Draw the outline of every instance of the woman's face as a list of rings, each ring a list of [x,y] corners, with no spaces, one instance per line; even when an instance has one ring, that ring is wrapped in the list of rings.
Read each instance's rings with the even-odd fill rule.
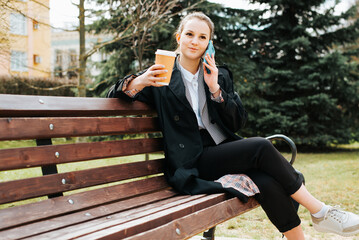
[[[202,57],[208,45],[210,38],[210,29],[206,22],[198,19],[199,18],[193,18],[188,21],[184,26],[181,34],[177,34],[176,39],[177,37],[177,43],[179,44],[181,56],[185,57],[185,58],[193,60],[197,60]]]

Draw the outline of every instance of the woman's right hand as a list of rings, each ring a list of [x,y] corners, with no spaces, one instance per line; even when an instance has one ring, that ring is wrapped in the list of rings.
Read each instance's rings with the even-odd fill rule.
[[[133,80],[130,83],[127,88],[129,90],[134,88],[140,91],[145,87],[150,86],[159,87],[164,86],[159,84],[158,85],[157,81],[162,81],[166,79],[165,77],[157,77],[157,75],[162,74],[167,72],[164,65],[159,64],[155,64],[148,68],[146,72],[137,77]]]

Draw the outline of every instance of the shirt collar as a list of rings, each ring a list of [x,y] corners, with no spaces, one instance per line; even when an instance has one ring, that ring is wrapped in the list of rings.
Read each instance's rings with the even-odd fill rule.
[[[199,68],[195,74],[193,74],[187,70],[183,67],[182,67],[180,63],[178,64],[181,72],[182,72],[183,76],[185,79],[187,81],[191,83],[194,81],[198,81],[199,70]]]

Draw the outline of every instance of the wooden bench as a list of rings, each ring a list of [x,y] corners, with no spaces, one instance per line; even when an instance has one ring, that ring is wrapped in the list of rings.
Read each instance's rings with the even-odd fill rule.
[[[191,196],[178,194],[166,182],[163,175],[163,163],[162,144],[155,112],[146,105],[140,102],[130,103],[115,99],[58,97],[11,95],[0,95],[0,140],[11,146],[0,150],[0,239],[186,239],[210,229],[205,235],[206,239],[214,238],[214,226],[259,206],[253,197],[245,204],[237,199],[226,194],[200,195]],[[101,141],[92,136],[107,136],[112,135],[111,140]],[[141,154],[151,153],[151,160],[146,160]],[[3,180],[9,175],[16,176],[9,179]],[[24,143],[32,145],[24,147]]]

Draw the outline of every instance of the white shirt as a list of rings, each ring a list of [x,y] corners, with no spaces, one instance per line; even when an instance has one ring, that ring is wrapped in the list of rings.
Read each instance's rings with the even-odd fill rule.
[[[197,119],[198,125],[200,129],[203,128],[205,128],[201,118],[199,103],[198,92],[198,82],[199,68],[195,75],[185,69],[179,64],[182,75],[187,83],[188,90],[191,98],[192,103],[192,107]]]

